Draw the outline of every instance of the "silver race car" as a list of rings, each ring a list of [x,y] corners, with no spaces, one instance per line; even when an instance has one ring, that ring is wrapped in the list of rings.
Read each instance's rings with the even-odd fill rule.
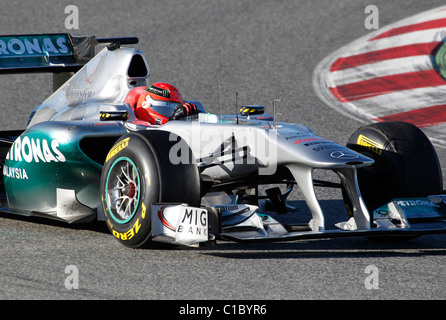
[[[382,237],[411,237],[425,234],[446,232],[446,197],[443,193],[441,168],[434,148],[426,136],[416,126],[400,122],[376,123],[357,129],[345,146],[316,135],[311,129],[304,125],[276,121],[275,100],[271,115],[265,114],[263,106],[239,106],[240,113],[229,115],[208,114],[200,102],[192,101],[201,112],[183,119],[155,125],[139,120],[132,105],[126,102],[126,97],[133,88],[149,85],[149,68],[142,52],[122,45],[137,44],[137,38],[118,38],[100,39],[93,36],[75,36],[68,34],[0,36],[0,73],[37,72],[53,72],[54,93],[32,111],[26,130],[0,131],[0,161],[2,176],[0,187],[0,212],[4,213],[51,218],[72,223],[99,220],[105,222],[115,238],[127,247],[146,247],[158,242],[194,246],[219,240],[244,241],[276,241],[353,236]],[[347,210],[346,219],[327,226],[325,217],[315,193],[315,187],[341,188]],[[287,224],[279,222],[280,214],[293,210],[286,201],[297,185],[310,211],[310,218],[302,224]],[[327,170],[337,173],[337,182],[314,179],[314,170]]]

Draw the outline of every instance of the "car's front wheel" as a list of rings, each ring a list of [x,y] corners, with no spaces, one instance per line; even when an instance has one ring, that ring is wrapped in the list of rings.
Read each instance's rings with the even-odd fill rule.
[[[120,242],[126,246],[135,248],[144,247],[151,243],[151,203],[187,203],[193,206],[200,206],[200,181],[198,169],[191,156],[188,163],[173,163],[169,157],[171,149],[179,140],[173,139],[170,133],[161,131],[149,131],[144,132],[132,133],[122,136],[111,149],[106,158],[101,178],[101,201],[107,225],[111,232]]]
[[[358,169],[358,181],[362,195],[370,212],[394,198],[417,197],[442,193],[443,187],[441,168],[436,151],[429,139],[418,127],[406,122],[381,122],[360,127],[348,140],[347,147],[374,159],[375,163],[369,167]]]

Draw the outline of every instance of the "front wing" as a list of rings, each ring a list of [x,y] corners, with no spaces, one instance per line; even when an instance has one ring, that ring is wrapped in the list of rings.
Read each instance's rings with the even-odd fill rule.
[[[202,242],[213,240],[222,240],[240,242],[273,242],[330,238],[353,237],[414,237],[429,234],[435,234],[446,233],[446,195],[440,195],[423,198],[417,198],[395,199],[375,210],[370,228],[365,228],[356,226],[353,219],[336,224],[337,229],[316,231],[311,230],[310,223],[293,225],[281,223],[269,215],[260,213],[257,206],[241,204],[222,205],[205,208],[195,208],[182,205],[154,204],[152,208],[152,219],[155,241],[195,246]],[[217,211],[217,214],[210,214],[210,211]],[[207,232],[203,231],[207,227]]]

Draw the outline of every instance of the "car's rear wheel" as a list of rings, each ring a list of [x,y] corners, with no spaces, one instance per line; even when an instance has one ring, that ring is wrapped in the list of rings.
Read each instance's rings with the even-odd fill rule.
[[[171,133],[160,131],[148,131],[146,132],[131,133],[121,137],[110,150],[105,162],[101,178],[101,200],[108,227],[113,235],[125,246],[136,248],[145,247],[151,243],[151,203],[187,203],[193,206],[200,206],[200,182],[198,169],[191,156],[190,148],[188,158],[181,158],[189,160],[175,164],[168,158],[172,147],[179,143],[177,135],[173,140]]]

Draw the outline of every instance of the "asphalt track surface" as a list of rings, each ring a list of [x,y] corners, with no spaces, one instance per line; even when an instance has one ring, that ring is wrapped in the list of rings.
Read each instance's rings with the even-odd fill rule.
[[[265,244],[236,244],[222,241],[217,247],[197,249],[153,250],[131,250],[119,244],[103,225],[71,227],[59,224],[4,217],[0,219],[0,299],[255,299],[444,299],[446,295],[446,236],[426,236],[403,243],[379,244],[360,238]],[[274,98],[282,99],[280,110],[282,120],[307,124],[318,134],[344,144],[352,132],[362,124],[345,117],[322,103],[317,97],[312,86],[313,70],[321,60],[335,50],[369,32],[364,26],[366,4],[375,4],[379,9],[381,26],[444,4],[442,0],[355,1],[351,0],[277,1],[134,1],[13,1],[1,0],[0,29],[2,34],[54,33],[72,31],[65,29],[65,6],[75,4],[79,9],[79,29],[73,33],[93,34],[99,37],[138,36],[141,42],[136,47],[145,53],[151,68],[151,82],[168,82],[178,86],[185,98],[202,101],[208,111],[219,113],[218,79],[221,84],[223,113],[233,113],[236,91],[240,103],[265,105],[269,109]],[[2,130],[24,128],[29,114],[51,91],[51,75],[8,75],[1,77],[0,126]],[[339,191],[323,190],[317,193],[330,219],[344,211]],[[79,272],[79,289],[68,290],[65,286],[67,266],[75,266]],[[375,266],[379,272],[378,288],[367,289],[367,266]],[[445,173],[446,150],[438,149]]]

